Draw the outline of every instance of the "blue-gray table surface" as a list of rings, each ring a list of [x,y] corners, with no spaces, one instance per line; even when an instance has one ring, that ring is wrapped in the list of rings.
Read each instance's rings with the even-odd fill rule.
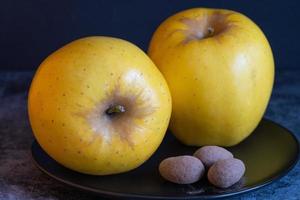
[[[0,199],[5,200],[18,199],[22,200],[35,199],[41,199],[54,200],[58,199],[73,200],[101,199],[99,198],[77,190],[56,181],[41,172],[34,164],[31,157],[30,149],[33,138],[27,115],[27,95],[29,86],[34,73],[26,71],[20,72],[0,71]],[[294,132],[300,138],[300,69],[287,69],[283,68],[276,71],[276,78],[274,90],[267,110],[265,116],[270,119],[281,124]],[[255,191],[231,198],[235,200],[241,199],[245,200],[264,199],[268,200],[271,199],[277,200],[288,199],[300,199],[300,163],[286,176],[274,183],[261,189]]]

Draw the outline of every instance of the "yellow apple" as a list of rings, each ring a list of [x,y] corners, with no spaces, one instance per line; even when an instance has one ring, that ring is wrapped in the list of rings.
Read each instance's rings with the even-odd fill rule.
[[[41,146],[51,157],[66,167],[84,173],[98,175],[114,174],[128,171],[137,167],[150,157],[159,146],[165,134],[171,113],[171,98],[168,87],[164,78],[148,56],[135,45],[120,39],[98,36],[100,37],[89,37],[77,40],[61,48],[45,59],[36,72],[30,88],[28,103],[30,121],[34,135]]]
[[[272,52],[269,44],[263,33],[257,25],[244,15],[233,11],[218,9],[196,8],[180,12],[170,17],[161,24],[155,32],[151,41],[148,53],[151,58],[167,80],[171,93],[173,105],[170,127],[175,136],[186,145],[209,145],[232,146],[242,141],[255,129],[263,115],[269,100],[274,80],[274,64]]]

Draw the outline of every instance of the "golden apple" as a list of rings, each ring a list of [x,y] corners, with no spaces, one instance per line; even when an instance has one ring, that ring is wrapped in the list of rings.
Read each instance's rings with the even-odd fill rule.
[[[41,146],[51,157],[66,167],[83,173],[101,175],[120,173],[136,168],[151,156],[161,143],[167,129],[171,112],[171,99],[168,87],[164,78],[148,56],[142,50],[130,43],[120,39],[105,37],[87,37],[70,43],[50,55],[39,67],[32,82],[29,94],[28,104],[30,121],[34,135]]]
[[[173,106],[170,127],[175,136],[186,145],[209,145],[232,146],[242,141],[256,128],[264,113],[270,97],[274,78],[274,64],[272,52],[269,43],[260,28],[247,17],[234,11],[218,9],[195,8],[177,13],[163,22],[155,32],[151,41],[148,53],[154,62],[163,74],[168,83],[173,101]]]

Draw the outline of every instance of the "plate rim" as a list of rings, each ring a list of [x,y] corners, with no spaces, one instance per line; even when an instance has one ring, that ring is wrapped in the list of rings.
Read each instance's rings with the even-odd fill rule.
[[[296,155],[294,160],[293,158],[291,165],[283,170],[283,171],[258,185],[254,186],[253,187],[249,186],[237,191],[233,192],[229,192],[221,194],[207,195],[203,195],[179,196],[173,196],[145,195],[129,193],[125,193],[109,191],[83,186],[61,178],[52,174],[45,169],[35,160],[35,156],[33,154],[33,149],[34,145],[38,144],[39,145],[36,139],[32,142],[31,149],[31,157],[36,167],[40,170],[45,174],[57,181],[71,187],[78,189],[83,192],[92,193],[99,196],[106,197],[110,197],[130,199],[161,199],[166,200],[172,199],[176,200],[191,199],[215,199],[224,198],[250,192],[251,191],[257,190],[273,183],[279,180],[288,174],[297,164],[300,158],[300,143],[298,137],[294,132],[282,125],[270,119],[264,117],[259,123],[264,120],[275,124],[281,128],[285,130],[290,134],[297,144],[297,150]],[[67,168],[61,165],[63,167],[74,172],[79,173],[73,170]],[[48,157],[52,158],[44,151]]]

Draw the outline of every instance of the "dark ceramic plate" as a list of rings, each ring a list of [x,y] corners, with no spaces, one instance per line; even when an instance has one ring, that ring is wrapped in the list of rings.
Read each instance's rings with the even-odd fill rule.
[[[161,160],[167,157],[188,154],[192,154],[196,148],[181,145],[173,136],[168,132],[162,144],[154,155],[145,163],[140,167],[127,173],[117,175],[105,176],[94,176],[82,174],[68,169],[59,164],[46,154],[35,141],[32,146],[32,155],[35,162],[39,169],[53,178],[70,186],[105,197],[136,199],[192,199],[196,198],[211,199],[230,196],[250,191],[262,187],[275,181],[288,173],[298,161],[299,153],[299,143],[295,136],[287,129],[271,121],[263,119],[251,136],[238,145],[228,149],[238,158],[244,161],[246,166],[246,172],[244,178],[233,186],[227,189],[219,189],[212,186],[204,179],[194,184],[186,185],[179,185],[168,182],[161,178],[158,171],[158,166]]]

